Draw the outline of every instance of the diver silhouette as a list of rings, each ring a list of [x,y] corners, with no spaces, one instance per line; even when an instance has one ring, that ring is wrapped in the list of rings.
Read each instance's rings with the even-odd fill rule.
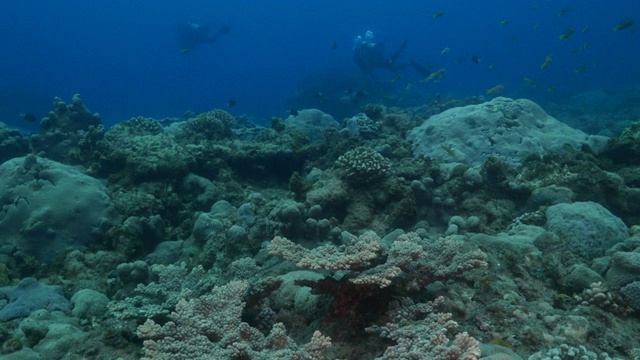
[[[190,22],[179,24],[178,30],[181,52],[185,53],[189,53],[202,44],[213,44],[223,35],[229,33],[230,29],[229,25],[222,25],[218,30],[218,31],[210,35],[210,25],[201,25]]]
[[[375,42],[374,33],[369,30],[362,36],[358,36],[354,39],[353,56],[354,61],[360,70],[367,74],[371,75],[374,69],[386,69],[392,71],[398,71],[408,67],[413,68],[422,75],[428,70],[428,67],[421,65],[414,61],[407,63],[396,64],[396,61],[402,54],[407,45],[408,41],[406,39],[397,50],[387,57],[385,53],[384,43]]]

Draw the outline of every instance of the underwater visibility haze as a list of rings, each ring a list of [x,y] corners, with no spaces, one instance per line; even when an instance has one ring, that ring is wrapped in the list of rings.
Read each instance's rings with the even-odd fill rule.
[[[0,61],[0,359],[194,360],[323,359],[505,360],[640,359],[640,1],[364,1],[203,1],[50,1],[5,1],[0,12],[0,36],[4,49]]]

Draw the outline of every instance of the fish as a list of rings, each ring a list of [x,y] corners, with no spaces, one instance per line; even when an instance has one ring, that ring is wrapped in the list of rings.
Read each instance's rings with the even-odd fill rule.
[[[402,79],[402,75],[398,75],[396,76],[392,79],[391,80],[390,82],[393,83],[395,83],[401,80]]]
[[[332,49],[336,49],[337,47],[337,43],[335,42],[333,42],[332,47]]]
[[[500,24],[504,26],[509,24],[509,20],[508,19],[504,19],[500,21]]]
[[[442,79],[443,75],[446,73],[446,69],[440,69],[434,72],[433,72],[426,77],[420,82],[425,83],[429,83],[427,82],[432,81],[435,83],[439,83]]]
[[[559,40],[568,40],[574,35],[575,31],[576,30],[572,28],[568,28],[559,36]]]
[[[550,54],[546,56],[544,62],[541,64],[540,69],[543,69],[549,66],[553,63],[553,56],[554,55]]]
[[[481,62],[481,58],[477,55],[473,55],[471,59],[473,63],[478,64]]]
[[[535,23],[533,26],[534,31],[535,30],[539,29],[540,25],[539,23]]]
[[[613,29],[613,31],[619,31],[627,29],[631,27],[635,24],[635,21],[632,19],[627,19],[629,20],[625,20],[616,25]]]
[[[37,120],[36,116],[32,113],[28,113],[22,113],[18,115],[23,118],[25,121],[32,122],[36,122]]]
[[[229,99],[227,103],[227,107],[232,108],[230,107],[234,107],[237,103],[238,102],[234,99]]]
[[[538,9],[538,5],[535,4],[530,7],[530,11],[537,11]]]
[[[590,47],[591,46],[591,42],[589,41],[585,41],[582,47],[584,49],[586,49]]]
[[[486,93],[490,95],[496,95],[503,94],[505,89],[503,85],[499,84],[498,84],[494,86],[488,89],[487,89]]]
[[[583,66],[582,66],[574,71],[577,75],[578,74],[582,73],[586,71],[588,67],[585,65]]]
[[[536,81],[530,78],[526,77],[524,77],[523,80],[533,87],[536,87]]]
[[[557,89],[557,87],[555,86],[551,86],[547,88],[548,92],[555,92]]]
[[[292,109],[288,111],[290,112],[289,113],[290,115],[295,117],[299,115],[299,111],[295,110],[296,109]]]
[[[441,11],[438,11],[433,14],[432,18],[435,19],[442,17],[445,14]]]
[[[494,66],[494,64],[489,64],[487,68],[490,70],[493,70]]]
[[[582,32],[585,33],[589,31],[590,31],[590,26],[587,25],[583,27]]]
[[[188,54],[192,52],[192,49],[188,48],[184,48],[179,51],[183,54]]]
[[[450,53],[451,49],[450,51],[450,48],[446,47],[440,51],[440,54],[443,55]]]
[[[563,16],[572,11],[574,9],[571,7],[565,7],[558,12],[558,16]]]

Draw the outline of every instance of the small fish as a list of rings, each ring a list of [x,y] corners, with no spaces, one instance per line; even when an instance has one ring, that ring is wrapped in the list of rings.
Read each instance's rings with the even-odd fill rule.
[[[508,25],[509,24],[509,20],[507,19],[505,19],[501,21],[500,20],[500,24],[504,26]]]
[[[441,56],[442,55],[445,55],[449,53],[450,53],[451,49],[450,51],[450,48],[446,47],[440,51]]]
[[[456,157],[457,155],[456,153],[451,146],[446,145],[442,144],[440,144],[440,147],[448,154],[452,157]]]
[[[624,21],[623,21],[617,25],[613,28],[613,31],[619,31],[627,29],[631,27],[635,24],[635,21],[631,19],[629,19]]]
[[[553,92],[557,91],[557,87],[555,86],[552,86],[548,87],[547,91],[549,92]]]
[[[336,49],[337,47],[337,43],[335,42],[333,42],[332,47],[332,49]]]
[[[538,9],[538,5],[535,5],[534,3],[534,5],[530,7],[530,11],[537,11]]]
[[[490,70],[493,70],[494,66],[494,64],[489,64],[487,68]]]
[[[554,55],[550,54],[546,56],[544,62],[541,64],[540,69],[543,69],[549,66],[553,63],[553,56]]]
[[[231,108],[235,106],[237,103],[238,102],[234,99],[229,99],[227,103],[227,107]]]
[[[18,115],[21,117],[26,121],[31,122],[36,122],[37,120],[36,116],[34,114],[30,113],[22,113]]]
[[[582,47],[584,49],[586,49],[590,47],[591,46],[591,42],[589,41],[585,41],[585,42]]]
[[[391,80],[390,82],[392,83],[396,83],[402,79],[402,75],[398,75],[396,76],[392,79]]]
[[[192,49],[188,48],[184,48],[179,51],[183,54],[188,54],[192,52]]]
[[[443,75],[446,73],[446,69],[440,69],[434,72],[433,72],[426,77],[420,82],[425,83],[429,83],[427,82],[432,81],[435,83],[439,83],[442,79]]]
[[[523,80],[533,87],[536,87],[536,81],[527,77],[524,77]]]
[[[586,66],[582,66],[574,71],[577,75],[578,74],[582,73],[586,71],[588,67],[585,65]]]
[[[540,26],[540,25],[539,23],[535,23],[533,26],[533,27],[534,30],[538,30]]]
[[[318,91],[315,94],[314,92],[314,97],[317,98],[323,98],[323,96],[324,96],[322,92]]]
[[[433,14],[432,18],[435,19],[442,17],[445,14],[441,11],[438,11]]]
[[[481,62],[481,58],[477,55],[473,55],[471,59],[473,63],[478,64]]]
[[[586,25],[588,26],[584,26],[582,30],[583,33],[585,33],[589,31],[590,31],[590,26]]]
[[[299,111],[295,110],[296,109],[292,109],[288,111],[290,112],[289,113],[290,115],[295,117],[299,115]]]
[[[405,86],[404,91],[409,91],[413,89],[413,84],[411,83],[409,83]]]
[[[563,16],[572,11],[574,9],[570,7],[567,7],[562,9],[558,12],[558,16]]]
[[[505,89],[503,85],[499,84],[498,84],[494,86],[488,89],[487,89],[486,93],[490,95],[498,95],[503,94]]]
[[[559,36],[559,40],[568,40],[574,35],[575,31],[576,30],[572,28],[568,28]]]

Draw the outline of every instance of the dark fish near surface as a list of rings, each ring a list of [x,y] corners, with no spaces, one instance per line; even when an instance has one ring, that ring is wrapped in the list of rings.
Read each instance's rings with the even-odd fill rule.
[[[299,112],[297,110],[293,109],[291,109],[290,111],[289,109],[289,114],[295,117],[299,115]]]
[[[563,16],[567,14],[568,13],[573,10],[571,7],[567,7],[562,9],[558,12],[558,16]]]
[[[477,64],[481,62],[481,60],[479,56],[475,55],[473,56],[472,57],[472,61]]]
[[[615,31],[619,31],[627,29],[631,27],[635,24],[635,21],[631,19],[629,19],[624,21],[623,21],[617,25],[612,29]]]
[[[227,106],[231,108],[232,107],[234,107],[237,103],[237,101],[233,99],[230,99],[227,104]]]
[[[36,116],[34,114],[30,113],[21,113],[20,116],[25,120],[29,122],[36,122],[37,120]]]
[[[574,35],[575,31],[576,30],[572,28],[568,28],[559,36],[559,40],[568,40]]]

